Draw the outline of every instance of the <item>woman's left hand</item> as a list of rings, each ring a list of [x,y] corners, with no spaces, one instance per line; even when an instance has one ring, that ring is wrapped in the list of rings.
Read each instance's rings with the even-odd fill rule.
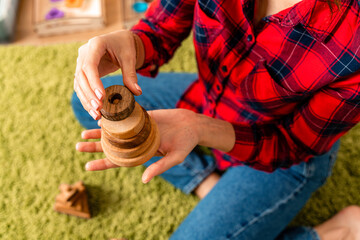
[[[158,125],[160,133],[160,144],[157,155],[165,156],[149,166],[143,173],[142,180],[145,183],[149,182],[153,177],[159,175],[174,166],[183,162],[186,157],[194,148],[199,142],[199,136],[197,118],[197,114],[189,110],[181,109],[172,109],[168,110],[160,110],[148,111],[149,114]],[[91,161],[86,164],[86,170],[90,171],[103,170],[118,167],[106,158]],[[76,145],[76,149],[81,152],[102,152],[102,148],[100,142],[81,142]],[[82,139],[97,139],[101,137],[101,129],[85,130],[82,134]]]

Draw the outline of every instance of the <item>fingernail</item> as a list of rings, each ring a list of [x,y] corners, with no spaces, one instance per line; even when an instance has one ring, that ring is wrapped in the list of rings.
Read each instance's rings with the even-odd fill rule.
[[[95,89],[95,94],[99,100],[102,100],[103,95],[102,94],[99,89]]]
[[[79,143],[77,143],[75,147],[76,147],[76,150],[79,150]]]
[[[142,178],[142,182],[145,184],[146,184],[152,180],[152,178],[148,178],[148,176],[146,176]]]
[[[91,109],[89,113],[93,118],[95,121],[97,119],[97,115],[93,109]]]
[[[147,175],[143,175],[142,177],[142,181],[145,185],[147,182]]]
[[[93,99],[91,101],[91,105],[93,106],[95,110],[97,110],[99,106],[97,102]]]
[[[141,90],[140,86],[136,83],[134,84],[136,89],[140,92],[141,95],[142,92],[142,88]]]
[[[88,163],[86,163],[85,168],[85,170],[89,171],[90,169],[90,164]]]

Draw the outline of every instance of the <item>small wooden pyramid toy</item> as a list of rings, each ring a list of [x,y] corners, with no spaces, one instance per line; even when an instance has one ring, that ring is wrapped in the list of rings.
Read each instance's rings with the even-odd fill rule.
[[[62,184],[59,186],[60,194],[57,195],[55,201],[54,210],[58,212],[83,218],[91,218],[91,214],[90,214],[87,196],[85,187],[81,181],[80,181],[72,185],[66,184]]]
[[[160,144],[160,135],[157,125],[144,109],[136,102],[133,95],[128,88],[120,85],[114,85],[105,89],[106,94],[103,103],[103,108],[100,110],[103,117],[101,120],[101,145],[106,156],[110,161],[119,166],[126,167],[131,167],[140,165],[144,163],[154,156],[158,149]]]

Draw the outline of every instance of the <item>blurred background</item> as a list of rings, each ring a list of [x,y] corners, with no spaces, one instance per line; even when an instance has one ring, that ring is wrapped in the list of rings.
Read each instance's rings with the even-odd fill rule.
[[[149,1],[137,0],[0,0],[0,42],[10,44],[31,44],[36,45],[54,43],[60,43],[78,41],[84,41],[94,36],[117,30],[123,28],[129,28],[139,20],[143,15],[147,8]]]

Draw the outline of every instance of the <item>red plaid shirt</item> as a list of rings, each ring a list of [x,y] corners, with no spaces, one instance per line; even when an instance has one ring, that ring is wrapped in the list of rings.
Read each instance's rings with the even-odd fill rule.
[[[214,150],[219,169],[243,164],[265,171],[273,171],[277,168],[287,168],[302,161],[308,161],[312,156],[326,153],[336,141],[360,120],[360,74],[360,35],[359,0],[342,0],[339,9],[334,4],[332,10],[324,0],[304,0],[295,5],[276,14],[265,18],[255,28],[252,22],[255,0],[154,0],[145,16],[133,29],[141,38],[145,46],[146,55],[145,65],[139,72],[144,75],[155,76],[160,66],[169,60],[182,41],[193,31],[195,49],[198,66],[199,77],[184,94],[177,107],[186,108],[216,118],[225,120],[233,124],[236,135],[236,143],[231,152],[225,153]]]

